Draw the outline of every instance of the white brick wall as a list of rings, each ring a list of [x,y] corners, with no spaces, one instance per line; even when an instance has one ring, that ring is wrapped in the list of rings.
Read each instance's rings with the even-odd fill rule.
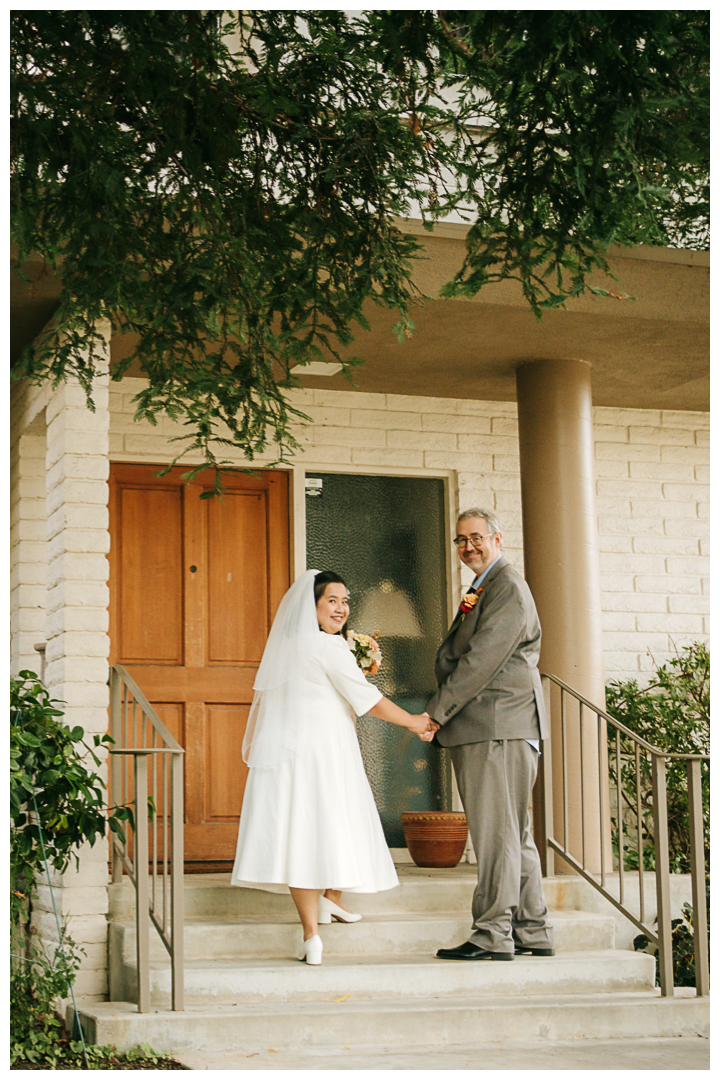
[[[45,434],[37,435],[28,433],[15,440],[11,450],[11,658],[13,673],[26,669],[40,673],[40,656],[33,646],[44,641],[46,544],[45,537]]]
[[[88,413],[83,389],[73,380],[52,391],[47,383],[41,388],[26,385],[14,391],[13,472],[12,499],[13,528],[12,561],[13,585],[13,672],[28,667],[40,672],[38,654],[31,649],[35,642],[46,641],[46,684],[51,697],[62,702],[66,724],[83,726],[89,744],[93,734],[107,732],[108,680],[108,493],[109,451],[108,376],[98,378],[93,395],[97,412]],[[108,846],[102,841],[80,850],[78,869],[73,862],[66,875],[53,875],[54,899],[61,923],[85,953],[75,984],[76,996],[102,999],[107,993]],[[41,883],[32,910],[32,923],[52,953],[58,934],[49,887]],[[97,771],[105,779],[105,763]],[[109,323],[103,329],[109,344]]]
[[[637,677],[693,640],[707,640],[709,608],[708,582],[709,415],[702,413],[595,408],[596,464],[607,677]]]
[[[708,589],[707,577],[709,418],[705,413],[595,408],[597,495],[607,678],[640,677],[690,640],[707,639]],[[522,571],[523,563],[519,457],[515,403],[357,393],[352,391],[310,390],[294,392],[292,402],[312,419],[312,425],[297,427],[305,451],[296,460],[307,467],[356,466],[358,472],[379,467],[423,471],[453,470],[456,474],[458,506],[479,505],[497,512],[503,523],[506,556]],[[179,429],[165,418],[156,426],[133,423],[133,396],[144,384],[138,379],[110,386],[110,453],[114,460],[166,462],[177,451],[167,439]],[[241,456],[230,452],[227,458],[241,465]]]
[[[82,726],[90,743],[92,735],[107,732],[109,638],[108,633],[108,512],[109,440],[108,375],[96,379],[93,394],[96,412],[87,412],[84,390],[74,381],[62,385],[52,396],[47,406],[46,503],[47,570],[46,617],[46,683],[52,696],[64,701],[65,722]],[[86,952],[75,982],[76,996],[100,998],[107,994],[108,847],[104,841],[81,849],[78,869],[71,868],[57,883],[55,902],[71,936]],[[47,939],[54,940],[56,933],[48,887],[41,887],[34,907]],[[104,782],[108,773],[104,761],[98,771]]]
[[[47,395],[34,386],[14,384],[12,390],[12,411],[10,464],[11,487],[10,510],[11,542],[11,671],[15,675],[21,670],[30,669],[40,674],[41,660],[33,645],[44,641],[46,557],[45,409]]]

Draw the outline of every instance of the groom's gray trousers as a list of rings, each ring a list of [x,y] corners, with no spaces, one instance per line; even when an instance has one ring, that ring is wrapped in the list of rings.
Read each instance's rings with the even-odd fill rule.
[[[554,947],[554,939],[542,890],[540,859],[530,829],[529,808],[537,770],[538,753],[523,738],[469,743],[450,747],[450,753],[477,861],[478,881],[472,903],[473,929],[470,940],[482,948],[496,952],[514,952],[513,937],[521,944],[541,948]]]

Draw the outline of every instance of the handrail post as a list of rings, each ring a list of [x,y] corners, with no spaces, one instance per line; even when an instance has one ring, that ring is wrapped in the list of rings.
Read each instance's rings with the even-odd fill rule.
[[[707,996],[709,992],[709,968],[706,899],[705,857],[704,850],[701,760],[690,760],[687,764],[689,815],[690,852],[692,887],[694,945],[696,990],[697,996]]]
[[[171,764],[172,810],[171,814],[172,828],[171,872],[172,976],[172,1010],[177,1011],[184,1011],[184,818],[183,773],[181,754],[171,754]]]
[[[138,1013],[150,1012],[149,928],[148,914],[149,884],[148,864],[149,856],[148,831],[148,755],[140,753],[135,755],[134,781],[135,793],[135,827],[134,843],[136,890],[136,935],[137,957],[138,999]]]
[[[555,869],[554,850],[547,841],[554,835],[553,818],[553,792],[551,739],[549,737],[541,741],[540,773],[542,804],[542,817],[540,838],[536,837],[536,845],[540,853],[542,872],[545,877],[555,876]],[[551,709],[551,683],[543,677],[542,682],[547,718],[550,725]]]
[[[656,873],[658,942],[658,953],[661,996],[674,996],[673,960],[672,951],[672,935],[670,907],[669,853],[667,823],[666,763],[664,755],[652,754],[652,775],[654,838]]]
[[[131,835],[123,844],[113,837],[113,881],[119,880],[125,870],[135,890],[136,916],[137,992],[138,1012],[150,1012],[150,923],[154,926],[171,958],[172,972],[172,1010],[183,1010],[184,966],[184,882],[183,749],[161,720],[138,686],[122,666],[112,665],[110,684],[110,729],[114,744],[110,750],[113,788],[112,797],[114,805],[125,805],[129,797],[129,785],[133,783],[133,820],[129,825]],[[157,883],[157,862],[160,835],[162,839],[162,914],[158,910]],[[162,792],[158,788],[158,760],[162,760]],[[149,828],[151,804],[154,808],[152,839]],[[131,777],[126,776],[130,760],[133,764]],[[150,887],[150,862],[152,856],[152,893]],[[149,776],[148,758],[154,763]],[[162,815],[162,830],[159,824],[157,813]],[[173,861],[168,873],[168,854]],[[169,904],[171,908],[171,926],[168,922]]]
[[[690,845],[694,914],[693,921],[697,995],[702,996],[709,994],[708,933],[705,890],[706,886],[702,794],[702,761],[709,761],[709,754],[668,753],[650,744],[641,736],[579,694],[555,675],[541,672],[545,694],[550,686],[560,689],[561,764],[560,777],[562,788],[558,802],[563,818],[563,843],[555,837],[550,814],[546,819],[547,827],[546,842],[549,852],[557,852],[573,871],[581,876],[645,935],[657,947],[661,995],[674,996],[668,819],[667,810],[667,760],[686,760],[688,764],[688,794]],[[611,724],[615,731],[615,765],[617,773],[616,801],[620,891],[619,898],[592,874],[568,850],[567,763],[564,700],[565,692],[575,701],[594,712],[602,722]],[[621,737],[630,741],[635,772],[635,812],[637,820],[639,915],[624,900],[623,756],[621,750]],[[644,855],[644,829],[654,848],[657,909],[657,932],[647,923],[643,865]],[[645,773],[641,766],[641,755],[650,761],[652,782],[652,828],[645,824],[646,807],[642,784]],[[598,729],[599,747],[606,746],[606,754],[600,754],[601,772],[608,774],[610,761],[605,732]],[[603,776],[601,776],[600,812],[603,817]],[[611,807],[608,793],[608,822],[610,818]]]
[[[35,643],[33,647],[35,651],[39,654],[40,662],[40,680],[43,684],[45,681],[46,655],[46,642]]]
[[[122,682],[117,672],[111,667],[110,680],[110,734],[114,745],[119,745],[120,741],[122,698]],[[121,799],[123,762],[120,755],[110,755],[110,793],[113,806],[117,806]],[[119,851],[111,833],[111,881],[116,884],[122,882],[123,868]]]

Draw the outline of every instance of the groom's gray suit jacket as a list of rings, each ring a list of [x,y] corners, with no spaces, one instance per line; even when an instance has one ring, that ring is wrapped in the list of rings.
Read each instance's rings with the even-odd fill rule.
[[[541,638],[541,629],[534,601],[527,582],[502,556],[483,579],[475,607],[462,618],[459,610],[438,652],[435,667],[439,689],[426,706],[427,713],[441,725],[435,739],[444,747],[494,740],[547,738],[549,731],[538,664]]]

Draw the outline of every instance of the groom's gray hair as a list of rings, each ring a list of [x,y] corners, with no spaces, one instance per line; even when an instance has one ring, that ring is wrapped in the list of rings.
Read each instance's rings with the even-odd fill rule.
[[[502,527],[498,518],[493,512],[477,507],[471,507],[461,512],[458,517],[457,524],[467,519],[476,517],[485,519],[491,534],[502,533]]]

